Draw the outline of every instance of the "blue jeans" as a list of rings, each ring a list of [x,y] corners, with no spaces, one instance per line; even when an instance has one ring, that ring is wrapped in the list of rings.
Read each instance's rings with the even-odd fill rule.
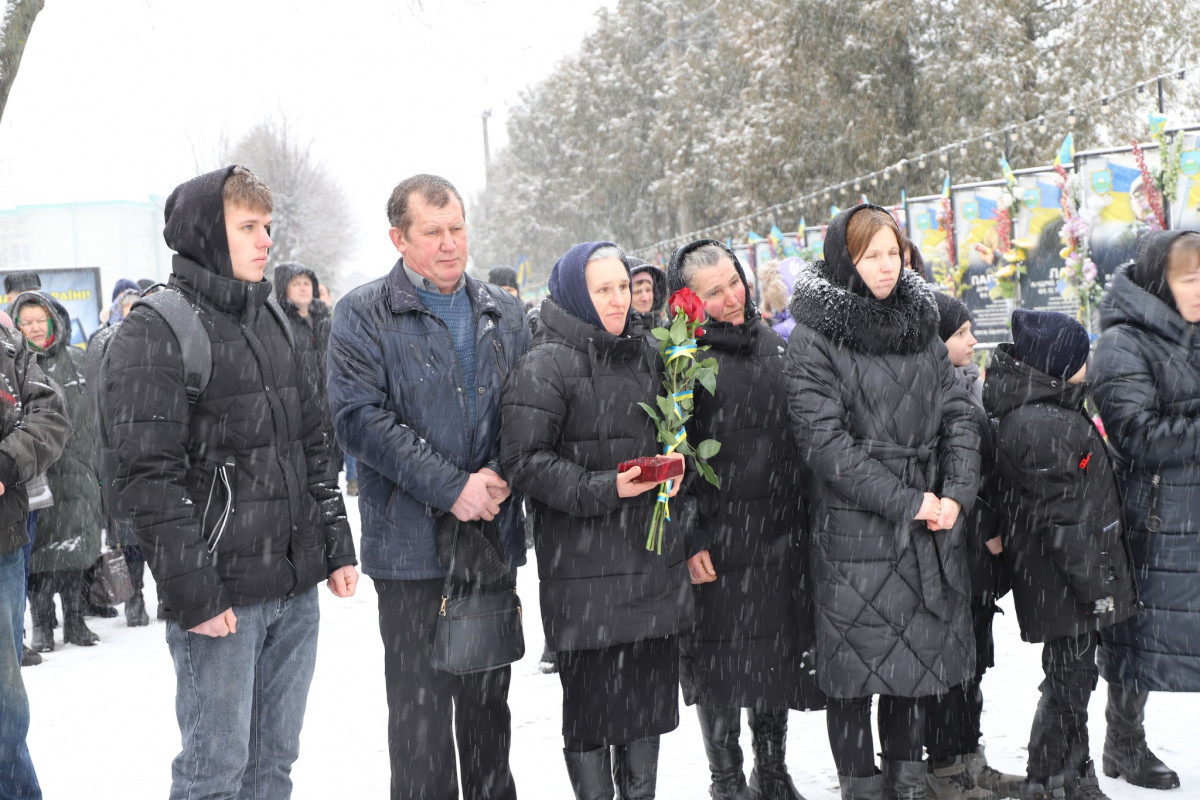
[[[354,480],[356,480],[357,474],[357,463],[355,458],[347,453],[344,457],[345,463],[345,474],[347,482]]]
[[[26,521],[26,529],[29,540],[20,550],[23,557],[23,579],[27,590],[31,556],[38,516],[38,510],[33,510],[28,513]],[[18,652],[22,652],[23,640],[23,621],[27,595],[23,594],[20,601],[20,608],[19,621],[15,628],[15,635]]]
[[[315,587],[299,595],[232,608],[237,619],[237,633],[220,638],[185,632],[174,619],[167,622],[166,637],[177,674],[176,712],[184,748],[173,762],[171,800],[234,798],[241,800],[285,800],[291,793],[290,769],[299,754],[299,739],[316,657],[319,617],[318,593]]]
[[[15,648],[0,646],[0,800],[41,800],[42,794],[28,750],[26,740],[30,719],[28,700],[20,673],[21,651],[21,638],[25,597],[25,561],[21,548],[0,556],[0,642],[17,643]]]

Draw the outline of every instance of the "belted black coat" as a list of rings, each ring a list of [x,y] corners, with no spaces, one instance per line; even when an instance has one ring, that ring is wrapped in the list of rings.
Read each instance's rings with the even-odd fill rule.
[[[574,317],[549,297],[542,303],[538,330],[532,346],[505,383],[501,421],[501,463],[511,485],[528,497],[540,583],[541,612],[548,646],[554,651],[597,649],[682,632],[692,623],[692,595],[684,544],[686,502],[681,495],[670,501],[674,522],[668,524],[660,555],[645,548],[656,492],[652,491],[630,498],[619,498],[615,482],[619,462],[659,452],[654,426],[637,401],[652,404],[661,387],[656,355],[638,329],[618,337]]]
[[[892,295],[884,301],[858,294],[832,281],[835,270],[823,259],[803,267],[789,306],[797,324],[789,338],[786,362],[791,430],[814,478],[810,501],[811,569],[816,612],[817,668],[821,688],[831,697],[852,698],[878,694],[915,697],[943,693],[973,675],[975,654],[961,519],[951,531],[930,532],[924,522],[914,522],[926,491],[957,500],[968,513],[977,494],[979,438],[970,401],[937,335],[938,312],[930,289],[917,274],[903,269]],[[826,258],[849,260],[844,226],[830,225],[825,245]]]

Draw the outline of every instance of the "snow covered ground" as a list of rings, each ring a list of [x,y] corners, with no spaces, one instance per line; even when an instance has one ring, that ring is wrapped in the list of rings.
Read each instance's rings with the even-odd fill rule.
[[[22,670],[30,698],[33,717],[29,743],[47,800],[66,798],[117,799],[166,797],[170,762],[180,748],[173,708],[174,677],[160,621],[147,628],[128,629],[122,615],[112,620],[88,620],[103,642],[90,648],[58,645],[41,666]],[[321,587],[322,625],[318,660],[298,761],[293,772],[296,800],[387,797],[389,778],[382,657],[372,581],[364,579],[355,598],[340,600]],[[514,666],[510,701],[513,717],[512,763],[519,794],[525,798],[561,798],[572,796],[561,756],[560,717],[561,693],[557,677],[537,672],[542,643],[535,565],[522,569],[518,586],[525,608],[527,656]],[[1027,738],[1041,678],[1040,647],[1021,642],[1010,602],[1004,602],[1008,614],[996,619],[997,666],[985,676],[984,729],[990,762],[1006,771],[1023,773]],[[1148,711],[1148,733],[1152,748],[1181,775],[1182,788],[1166,794],[1101,777],[1101,785],[1114,800],[1181,800],[1200,797],[1200,695],[1152,695]],[[827,742],[823,712],[791,713],[787,760],[797,786],[809,800],[833,800],[838,796],[836,775]],[[680,727],[662,740],[658,796],[667,800],[707,797],[708,771],[694,710],[682,706]],[[1099,762],[1104,732],[1103,713],[1105,689],[1102,681],[1090,704],[1093,757]],[[357,533],[357,504],[351,498],[347,508]],[[749,734],[743,725],[743,746],[750,766]],[[146,603],[154,609],[153,588]]]

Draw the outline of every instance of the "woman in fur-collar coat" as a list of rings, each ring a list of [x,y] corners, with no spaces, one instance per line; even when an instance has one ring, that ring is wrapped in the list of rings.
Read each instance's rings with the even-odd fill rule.
[[[904,237],[889,213],[877,206],[860,205],[839,214],[828,227],[823,258],[802,268],[789,308],[797,324],[790,337],[786,362],[791,428],[815,480],[811,497],[811,565],[816,612],[817,666],[821,687],[829,696],[827,724],[844,797],[878,797],[881,782],[890,796],[924,787],[922,697],[944,693],[973,675],[974,649],[961,518],[977,496],[979,439],[970,402],[937,335],[939,315],[931,290],[917,274],[901,269]],[[879,722],[884,772],[877,771],[869,716],[871,696],[880,695]]]

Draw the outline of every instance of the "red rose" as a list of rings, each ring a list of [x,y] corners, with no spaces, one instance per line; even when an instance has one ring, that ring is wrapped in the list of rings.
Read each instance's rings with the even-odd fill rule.
[[[692,291],[685,287],[672,294],[668,301],[668,307],[673,315],[680,310],[684,312],[688,320],[693,323],[701,322],[706,316],[705,306],[702,300]]]

